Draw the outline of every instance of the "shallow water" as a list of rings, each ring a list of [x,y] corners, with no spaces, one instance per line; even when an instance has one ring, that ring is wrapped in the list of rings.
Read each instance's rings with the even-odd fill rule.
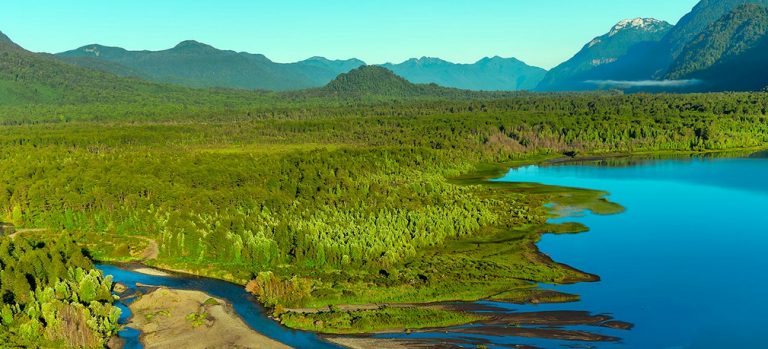
[[[202,291],[214,297],[222,299],[231,304],[238,315],[253,329],[275,340],[296,348],[309,348],[327,349],[339,347],[323,340],[315,334],[310,332],[290,330],[278,324],[267,316],[262,308],[250,294],[246,292],[242,286],[219,280],[190,276],[175,275],[171,276],[154,276],[142,274],[111,265],[96,265],[104,274],[113,276],[113,281],[125,284],[130,290],[135,290],[137,283],[145,285],[160,286],[177,289]],[[138,339],[140,333],[134,329],[126,329],[119,334],[126,342],[125,349],[133,349],[142,348],[141,344]],[[124,305],[120,304],[125,313],[121,316],[122,324],[130,316],[129,311]]]

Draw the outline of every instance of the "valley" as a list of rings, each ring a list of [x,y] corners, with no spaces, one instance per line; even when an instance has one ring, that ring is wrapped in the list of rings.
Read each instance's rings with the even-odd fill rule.
[[[223,50],[191,39],[164,50],[134,50],[94,44],[57,54],[31,52],[0,32],[0,347],[18,348],[292,347],[297,348],[630,348],[759,346],[760,281],[753,281],[766,264],[758,257],[765,246],[757,211],[765,199],[765,150],[768,146],[768,79],[762,72],[768,13],[763,1],[703,0],[676,24],[648,17],[623,20],[585,45],[574,57],[547,71],[514,58],[487,57],[468,64],[427,57],[371,66],[359,59],[337,60],[315,57],[293,63],[277,63],[260,54]],[[741,298],[758,299],[751,312]]]

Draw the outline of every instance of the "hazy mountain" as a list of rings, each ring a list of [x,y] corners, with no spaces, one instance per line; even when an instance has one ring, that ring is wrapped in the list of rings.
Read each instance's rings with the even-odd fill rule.
[[[290,64],[288,65],[302,72],[312,81],[312,86],[322,86],[336,78],[339,74],[346,73],[352,70],[360,67],[366,65],[362,60],[355,59],[343,60],[330,60],[323,57],[313,57],[300,62]]]
[[[182,42],[173,48],[161,51],[130,51],[120,48],[97,45],[90,45],[56,55],[64,61],[84,67],[106,71],[123,76],[134,76],[157,82],[178,84],[191,87],[219,87],[284,91],[323,86],[339,74],[360,66],[365,63],[357,60],[334,61],[316,57],[305,61],[287,64],[275,63],[262,55],[216,49],[211,46],[191,40]]]
[[[536,89],[544,91],[581,90],[593,89],[595,86],[585,81],[604,79],[612,74],[605,67],[615,63],[622,57],[630,53],[640,54],[659,41],[667,34],[672,27],[669,23],[651,18],[638,18],[629,20],[624,20],[615,25],[607,34],[597,37],[588,43],[572,58],[549,71]]]
[[[703,81],[703,87],[707,90],[756,90],[768,87],[768,71],[764,68],[768,59],[768,8],[752,4],[748,4],[737,8],[712,24],[687,45],[683,49],[677,59],[671,66],[667,79],[698,79]]]
[[[441,86],[480,91],[505,91],[530,90],[536,87],[546,73],[544,69],[530,66],[514,58],[502,58],[497,56],[492,58],[484,58],[473,64],[458,64],[445,61],[441,59],[424,57],[419,59],[411,59],[399,64],[388,63],[382,66],[414,83],[435,83]]]

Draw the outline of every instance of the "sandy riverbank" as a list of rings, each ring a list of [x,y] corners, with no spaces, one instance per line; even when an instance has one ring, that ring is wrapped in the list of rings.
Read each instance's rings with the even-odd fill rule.
[[[147,267],[142,267],[140,268],[136,268],[132,270],[136,272],[147,275],[165,277],[171,276],[172,275],[168,273],[161,270]]]
[[[144,295],[131,304],[130,308],[134,314],[128,326],[142,331],[141,340],[146,349],[160,348],[291,348],[251,329],[239,318],[229,305],[219,299],[212,298],[203,292],[161,288]]]

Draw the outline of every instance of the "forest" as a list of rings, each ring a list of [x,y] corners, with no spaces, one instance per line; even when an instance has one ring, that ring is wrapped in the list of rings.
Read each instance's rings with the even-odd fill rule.
[[[65,347],[92,348],[102,348],[111,337],[117,333],[120,310],[113,305],[112,282],[93,269],[91,262],[78,245],[70,238],[31,240],[20,238],[0,237],[0,293],[2,297],[0,301],[0,340],[5,348]]]
[[[0,219],[21,228],[47,229],[46,237],[69,236],[98,261],[139,260],[146,240],[159,244],[158,258],[143,261],[152,266],[221,278],[244,284],[289,324],[307,323],[289,310],[294,307],[322,307],[330,304],[423,303],[444,300],[472,300],[494,297],[517,301],[570,299],[571,295],[540,294],[534,283],[589,281],[593,276],[538,257],[534,245],[542,233],[568,229],[548,226],[545,203],[560,200],[571,205],[606,205],[598,192],[492,184],[467,179],[467,175],[490,169],[489,176],[515,164],[563,157],[616,154],[688,153],[760,148],[768,141],[767,94],[761,93],[680,95],[624,95],[615,93],[554,95],[522,94],[450,99],[427,97],[271,96],[275,103],[234,98],[235,104],[220,100],[213,93],[204,101],[166,103],[5,105],[0,108]],[[107,293],[82,298],[45,293],[63,283],[82,282],[78,271],[57,266],[55,277],[5,269],[2,287],[14,296],[3,299],[14,318],[40,332],[55,322],[46,321],[44,326],[19,315],[33,302],[90,307],[109,298]],[[104,324],[92,328],[102,335],[114,330],[111,309],[90,312]],[[89,263],[71,257],[73,268],[88,269]],[[109,290],[109,281],[98,279],[98,290]],[[15,331],[29,331],[29,327],[11,327]],[[24,243],[18,238],[5,244]]]

